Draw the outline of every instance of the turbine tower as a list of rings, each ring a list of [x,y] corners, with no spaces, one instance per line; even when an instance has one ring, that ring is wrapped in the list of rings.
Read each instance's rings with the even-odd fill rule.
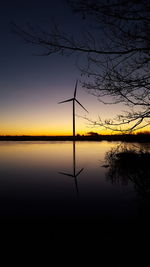
[[[75,139],[75,102],[79,104],[87,113],[88,111],[82,106],[84,105],[80,105],[82,104],[76,99],[76,95],[77,89],[78,80],[77,80],[75,85],[74,96],[74,97],[60,102],[57,104],[59,104],[72,101],[73,103],[73,139]]]

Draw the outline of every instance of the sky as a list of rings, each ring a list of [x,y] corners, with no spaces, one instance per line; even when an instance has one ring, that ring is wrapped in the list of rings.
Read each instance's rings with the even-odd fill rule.
[[[75,56],[69,57],[61,56],[57,54],[45,57],[34,56],[33,54],[37,51],[36,47],[26,43],[11,31],[11,21],[15,22],[20,26],[24,27],[27,23],[48,27],[50,21],[55,21],[68,31],[77,33],[81,25],[80,18],[72,15],[68,7],[63,0],[23,1],[2,0],[0,11],[0,34],[1,38],[0,47],[0,117],[0,135],[72,135],[72,102],[58,105],[58,102],[72,97],[74,90],[76,80],[81,78],[79,69],[75,65],[76,60]],[[87,93],[79,83],[77,93],[77,98],[81,103],[89,112],[88,117],[97,120],[99,114],[103,118],[114,117],[120,110],[121,106],[106,106],[99,102],[97,98]],[[96,128],[91,128],[87,121],[82,118],[86,115],[85,111],[78,107],[76,109],[76,133],[85,134],[90,131],[95,131],[100,133],[104,133],[100,127]]]

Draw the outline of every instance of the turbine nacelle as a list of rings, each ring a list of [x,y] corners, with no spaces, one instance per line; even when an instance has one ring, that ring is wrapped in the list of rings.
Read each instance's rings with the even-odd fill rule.
[[[84,106],[76,99],[76,95],[77,89],[78,79],[76,82],[74,93],[74,97],[60,102],[57,104],[67,103],[65,102],[77,101],[75,102],[79,104],[77,105],[79,105],[87,112],[88,112]]]

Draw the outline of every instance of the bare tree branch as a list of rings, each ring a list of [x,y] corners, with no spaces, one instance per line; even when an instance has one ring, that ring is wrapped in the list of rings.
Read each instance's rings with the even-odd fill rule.
[[[53,25],[49,31],[45,31],[41,29],[37,30],[33,27],[28,26],[24,29],[14,23],[12,25],[14,33],[15,32],[28,43],[38,46],[41,49],[39,55],[48,56],[54,53],[65,55],[79,54],[81,61],[85,63],[79,66],[82,76],[82,84],[86,91],[96,96],[100,102],[107,104],[116,104],[121,103],[126,106],[126,112],[117,116],[117,118],[104,120],[100,119],[97,121],[86,119],[94,125],[117,131],[133,131],[150,125],[150,2],[147,0],[113,0],[109,1],[103,0],[75,0],[66,0],[74,13],[78,13],[82,16],[83,20],[87,22],[87,26],[84,32],[77,37],[62,31],[57,25]]]

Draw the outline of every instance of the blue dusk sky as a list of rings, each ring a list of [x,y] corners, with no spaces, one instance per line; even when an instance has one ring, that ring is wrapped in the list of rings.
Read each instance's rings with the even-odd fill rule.
[[[81,78],[79,70],[76,65],[76,56],[63,56],[55,54],[43,57],[33,55],[41,51],[33,45],[25,43],[21,38],[13,33],[11,29],[11,22],[13,21],[23,28],[27,23],[49,29],[51,21],[57,23],[69,33],[77,34],[82,27],[82,19],[77,15],[73,15],[64,0],[38,1],[15,1],[2,0],[0,11],[0,35],[1,37],[0,60],[0,134],[20,135],[24,134],[51,135],[59,135],[72,134],[72,104],[68,103],[60,105],[57,104],[58,102],[72,97],[76,80]],[[113,117],[120,109],[120,106],[114,107],[105,105],[99,102],[97,98],[87,93],[79,82],[77,94],[77,98],[81,103],[89,112],[89,117],[96,120],[99,114],[103,118]],[[85,134],[91,130],[101,133],[101,127],[95,129],[91,128],[85,120],[77,117],[76,120],[76,133]],[[85,111],[77,106],[76,113],[80,116],[86,116]]]

